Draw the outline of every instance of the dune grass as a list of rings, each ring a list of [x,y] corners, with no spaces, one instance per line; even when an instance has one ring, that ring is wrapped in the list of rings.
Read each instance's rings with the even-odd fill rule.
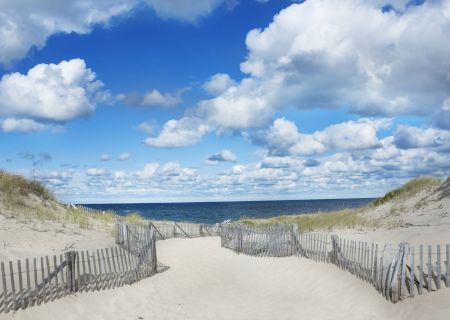
[[[32,220],[41,222],[48,221],[57,222],[64,225],[73,224],[86,229],[99,227],[110,230],[115,218],[115,212],[109,211],[89,213],[81,209],[66,206],[59,203],[48,189],[38,181],[29,180],[22,176],[8,173],[0,170],[0,203],[7,211],[11,215],[24,221],[28,221]],[[137,219],[133,215],[130,219]]]
[[[287,215],[279,216],[267,219],[246,219],[238,221],[241,223],[254,225],[283,223],[294,224],[298,224],[299,231],[304,232],[323,230],[331,230],[336,227],[349,228],[354,228],[358,226],[376,226],[376,221],[365,218],[361,213],[361,210],[351,209],[336,211],[328,212],[322,212],[298,215]]]
[[[435,187],[441,185],[442,181],[433,177],[429,176],[424,176],[413,179],[409,181],[400,187],[393,190],[385,194],[384,196],[377,199],[372,202],[371,205],[376,207],[384,204],[390,201],[403,198],[410,197],[422,191],[426,190],[430,190]]]
[[[0,190],[5,202],[11,205],[19,205],[23,204],[23,198],[31,194],[32,194],[44,200],[54,200],[53,194],[40,183],[39,181],[29,180],[21,176],[8,173],[4,171],[0,170]]]

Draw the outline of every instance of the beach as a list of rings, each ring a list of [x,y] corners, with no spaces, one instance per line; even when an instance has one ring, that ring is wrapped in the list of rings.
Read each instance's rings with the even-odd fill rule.
[[[189,239],[168,239],[157,243],[159,262],[169,266],[167,270],[130,286],[126,286],[118,289],[72,295],[41,306],[18,311],[7,315],[1,313],[0,318],[9,319],[165,319],[327,319],[447,319],[450,309],[450,290],[444,290],[410,299],[397,304],[387,301],[368,284],[341,270],[332,265],[295,257],[279,258],[258,258],[235,254],[231,251],[220,247],[219,237]]]
[[[450,290],[444,287],[440,290],[409,297],[395,304],[385,298],[370,284],[331,263],[321,262],[297,256],[272,258],[266,257],[255,257],[237,253],[221,246],[220,236],[208,236],[189,238],[179,232],[180,237],[156,241],[158,273],[134,283],[113,289],[90,292],[77,292],[41,305],[0,314],[0,319],[176,319],[312,319],[447,319],[450,312]],[[107,214],[65,208],[59,204],[44,201],[40,206],[57,208],[53,215],[60,220],[52,221],[39,219],[23,210],[14,212],[3,209],[0,219],[1,232],[0,237],[0,259],[4,261],[22,259],[58,254],[73,250],[91,250],[115,246],[113,222],[107,219]],[[398,198],[391,199],[378,206],[372,206],[356,213],[377,220],[378,224],[349,227],[344,225],[331,228],[306,231],[306,234],[335,235],[342,239],[363,241],[378,244],[381,251],[385,244],[390,243],[395,247],[403,241],[413,245],[444,245],[448,243],[450,220],[448,216],[450,201],[447,195],[450,185],[449,180],[441,186],[426,187]],[[37,202],[33,202],[36,206],[28,208],[31,212],[40,208]],[[89,222],[83,220],[87,215]],[[149,221],[142,220],[146,226]]]

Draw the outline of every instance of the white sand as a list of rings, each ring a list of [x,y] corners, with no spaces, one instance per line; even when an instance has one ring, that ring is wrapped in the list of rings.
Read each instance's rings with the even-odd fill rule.
[[[157,242],[159,260],[170,267],[168,270],[131,286],[98,292],[77,294],[41,306],[18,311],[14,314],[0,314],[1,319],[156,319],[262,319],[444,319],[448,319],[450,312],[450,289],[445,289],[408,300],[395,305],[388,302],[369,285],[332,265],[314,262],[306,259],[293,257],[283,258],[257,258],[236,254],[229,250],[220,247],[220,238],[174,239]]]
[[[0,214],[0,261],[4,261],[37,257],[48,255],[59,254],[68,250],[109,248],[114,245],[113,236],[101,229],[83,229],[73,225],[63,225],[59,223],[47,221],[22,221],[15,218],[8,218],[4,215]]]

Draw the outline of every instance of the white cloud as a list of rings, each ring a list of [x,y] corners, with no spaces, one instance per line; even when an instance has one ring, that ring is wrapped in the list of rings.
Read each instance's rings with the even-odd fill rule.
[[[141,122],[137,127],[137,129],[147,134],[152,134],[154,131],[156,126],[156,122],[152,121],[143,121],[145,122]]]
[[[188,146],[196,143],[211,129],[201,119],[193,117],[186,117],[179,120],[171,120],[166,123],[157,137],[150,137],[144,140],[144,143],[150,146],[164,148],[171,148]]]
[[[103,168],[91,167],[86,170],[86,174],[89,176],[91,176],[96,177],[109,175],[109,171],[107,169]]]
[[[236,82],[227,74],[219,73],[210,77],[207,82],[205,82],[202,86],[204,90],[208,93],[212,95],[217,95],[221,94],[227,90],[229,88],[236,85]]]
[[[130,159],[131,155],[130,153],[126,152],[124,153],[123,153],[118,156],[118,160],[122,161],[126,161]]]
[[[428,128],[424,129],[415,127],[407,126],[399,126],[394,135],[394,142],[397,147],[401,149],[423,148],[445,146],[450,147],[450,132],[442,130],[432,128]]]
[[[241,65],[241,71],[247,75],[238,83],[231,83],[226,75],[215,75],[203,86],[208,90],[208,86],[217,96],[199,102],[197,108],[193,113],[213,130],[222,131],[233,131],[265,127],[277,112],[284,109],[349,108],[351,112],[365,116],[378,116],[413,115],[432,116],[449,97],[450,77],[450,60],[446,57],[450,51],[450,14],[448,0],[426,2],[421,5],[412,5],[403,1],[315,0],[293,4],[281,11],[265,29],[253,29],[247,35],[246,42],[248,55]],[[310,137],[305,137],[304,144],[298,146],[300,154],[303,148],[320,151],[323,147]],[[443,108],[437,121],[442,128],[450,127],[447,122],[447,110]],[[382,12],[381,6],[390,4],[399,11]],[[333,144],[340,147],[337,139]],[[371,145],[373,141],[362,141]]]
[[[0,120],[0,129],[4,132],[12,132],[16,131],[23,132],[29,132],[42,131],[48,129],[49,126],[45,124],[39,123],[33,120],[29,119],[25,119],[5,118],[7,119]]]
[[[236,155],[231,151],[225,149],[217,153],[215,153],[211,155],[206,159],[206,163],[214,165],[219,163],[220,162],[235,162],[237,159]]]
[[[390,124],[390,120],[386,119],[372,120],[374,119],[361,119],[357,121],[350,121],[332,125],[312,134],[304,134],[299,132],[297,127],[294,123],[283,118],[280,118],[275,120],[272,126],[265,132],[263,137],[258,138],[269,150],[273,155],[308,155],[319,154],[334,150],[358,150],[376,148],[380,143],[377,137],[377,131],[381,129],[386,129]]]
[[[110,160],[110,156],[107,154],[103,154],[100,156],[100,160],[103,161],[108,161]]]
[[[271,107],[293,106],[299,108],[336,107],[349,106],[356,113],[370,115],[421,114],[429,115],[441,105],[448,95],[450,62],[446,57],[450,49],[449,26],[448,1],[436,1],[418,6],[411,6],[400,15],[393,12],[383,13],[373,2],[356,0],[315,0],[293,5],[281,11],[267,28],[251,30],[247,36],[248,57],[241,66],[241,70],[260,82],[258,86],[263,87],[276,78],[280,78],[279,85],[271,88],[277,98]]]
[[[133,8],[142,3],[146,3],[155,10],[158,15],[165,18],[172,18],[192,22],[201,17],[211,14],[224,0],[199,0],[194,2],[185,0],[128,0],[124,1],[114,0],[57,1],[53,0],[29,1],[21,1],[5,0],[0,3],[0,64],[8,64],[25,56],[31,47],[42,48],[51,35],[59,33],[71,33],[86,34],[91,32],[93,26],[97,24],[108,25],[112,17],[131,12]]]
[[[181,104],[183,102],[182,98],[182,94],[191,89],[187,88],[183,88],[173,93],[162,93],[155,89],[147,92],[143,94],[137,93],[132,93],[121,97],[127,105],[133,106],[150,107],[154,106],[171,107]]]
[[[98,95],[104,96],[104,92],[101,91],[102,83],[96,79],[95,73],[87,67],[83,59],[73,59],[69,61],[63,61],[58,64],[39,64],[29,70],[27,74],[13,73],[4,75],[0,81],[0,116],[22,117],[52,121],[63,122],[88,115],[94,112]]]

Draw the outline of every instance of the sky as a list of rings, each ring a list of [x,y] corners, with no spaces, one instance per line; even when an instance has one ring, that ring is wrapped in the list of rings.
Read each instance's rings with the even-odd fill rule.
[[[0,169],[41,181],[62,201],[84,203],[216,201],[375,197],[420,174],[448,177],[450,169],[450,0],[407,1],[401,0],[311,0],[302,1],[266,0],[144,0],[22,1],[0,0]]]

